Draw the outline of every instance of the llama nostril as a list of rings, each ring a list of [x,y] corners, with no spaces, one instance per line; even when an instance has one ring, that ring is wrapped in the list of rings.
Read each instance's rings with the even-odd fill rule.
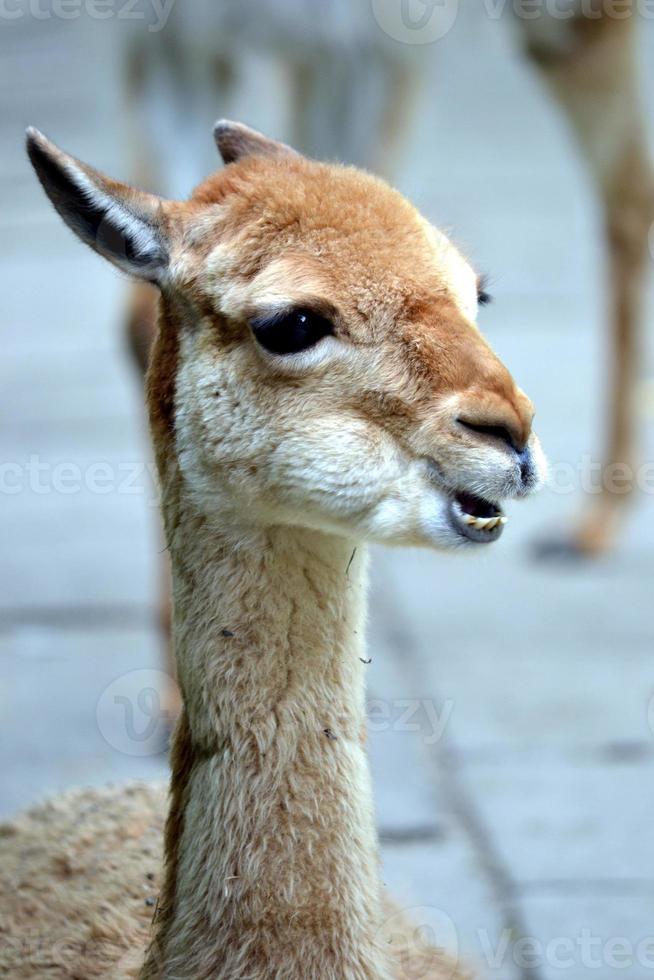
[[[473,422],[463,418],[458,418],[457,421],[461,426],[470,431],[483,436],[487,436],[501,441],[514,451],[520,454],[523,452],[523,446],[520,445],[520,441],[516,434],[514,434],[508,426],[500,424],[481,423]]]

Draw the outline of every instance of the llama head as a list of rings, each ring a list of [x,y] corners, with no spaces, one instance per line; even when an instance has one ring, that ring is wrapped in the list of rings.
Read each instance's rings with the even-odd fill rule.
[[[59,150],[35,130],[28,133],[28,150],[40,180],[58,212],[85,242],[129,274],[154,282],[161,290],[160,330],[150,369],[149,398],[153,432],[163,477],[173,470],[183,481],[187,501],[202,517],[257,527],[284,524],[309,527],[359,539],[436,546],[492,542],[503,530],[502,500],[526,495],[539,485],[544,465],[539,444],[531,429],[533,408],[475,326],[479,288],[475,273],[446,237],[429,224],[403,197],[380,180],[352,168],[315,162],[236,123],[218,123],[214,136],[227,167],[202,183],[187,202],[165,201],[109,179]]]

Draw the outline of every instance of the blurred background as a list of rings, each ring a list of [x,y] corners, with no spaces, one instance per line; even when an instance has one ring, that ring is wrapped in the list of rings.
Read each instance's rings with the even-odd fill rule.
[[[180,197],[218,164],[210,129],[218,116],[237,118],[316,155],[366,164],[386,173],[436,225],[447,230],[480,272],[487,272],[494,303],[481,312],[480,327],[537,406],[537,429],[559,479],[535,499],[512,507],[506,534],[490,551],[470,557],[387,550],[374,554],[369,667],[371,749],[386,882],[405,907],[423,909],[443,940],[479,966],[481,975],[509,978],[652,976],[654,972],[654,498],[654,479],[636,496],[615,546],[594,560],[537,560],[534,541],[566,534],[593,500],[585,474],[599,455],[608,401],[607,269],[602,218],[595,190],[562,114],[524,54],[510,3],[354,2],[182,0],[127,2],[16,0],[0,8],[1,183],[0,540],[1,765],[0,816],[73,785],[166,777],[167,679],[159,612],[162,561],[155,488],[142,410],[141,378],[124,333],[132,298],[129,285],[72,237],[46,202],[23,152],[23,128],[33,123],[69,151],[113,176]],[[637,407],[641,461],[654,460],[654,382],[651,331],[645,331],[633,397]],[[643,3],[637,26],[645,118],[654,110],[654,25]]]

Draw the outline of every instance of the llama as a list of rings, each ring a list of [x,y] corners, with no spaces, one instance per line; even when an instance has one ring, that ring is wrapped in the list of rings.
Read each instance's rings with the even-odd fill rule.
[[[250,0],[175,4],[166,30],[155,34],[133,31],[127,47],[126,82],[137,178],[169,195],[179,185],[185,190],[201,178],[206,142],[204,134],[213,105],[229,100],[236,90],[247,51],[271,54],[285,76],[288,126],[293,143],[310,156],[330,156],[392,175],[419,107],[429,59],[438,56],[438,46],[397,43],[381,29],[369,0]],[[638,455],[633,391],[636,385],[638,336],[642,329],[649,229],[654,219],[654,186],[638,90],[635,15],[614,17],[604,0],[569,0],[556,16],[547,6],[524,17],[514,16],[515,5],[507,3],[508,20],[515,28],[530,64],[538,71],[569,120],[604,211],[609,262],[611,356],[606,392],[608,428],[601,458],[606,475],[615,463],[634,473]],[[606,487],[585,504],[569,533],[537,542],[538,555],[595,557],[613,548],[634,493],[631,476],[614,493]],[[145,374],[156,327],[156,290],[141,281],[132,286],[125,330],[139,372]],[[161,559],[162,586],[158,606],[166,671],[172,679],[175,673],[170,643],[170,594],[168,558]],[[417,14],[447,20],[452,10],[415,3]],[[398,5],[397,0],[376,0],[374,10],[383,23]],[[180,703],[172,680],[166,693],[168,717],[176,717]]]
[[[164,31],[130,30],[125,47],[125,107],[135,182],[168,196],[188,192],[207,171],[209,152],[205,135],[217,104],[227,105],[237,97],[248,55],[273,55],[289,140],[304,153],[318,159],[337,159],[369,168],[387,177],[393,175],[424,85],[423,70],[426,59],[407,46],[398,44],[378,28],[368,0],[196,0],[191,4],[174,4]],[[130,287],[125,328],[130,352],[141,376],[145,376],[157,321],[157,292],[148,283],[136,282]],[[159,560],[160,585],[157,612],[166,673],[172,679],[163,694],[168,718],[177,718],[179,704],[171,642],[170,575],[168,555]]]
[[[166,31],[155,34],[134,31],[130,39],[127,77],[128,106],[138,117],[132,141],[150,179],[159,179],[164,192],[193,175],[203,152],[203,121],[210,107],[231,97],[247,51],[256,50],[274,58],[287,80],[289,130],[295,145],[310,155],[335,157],[392,175],[421,100],[429,58],[438,58],[438,45],[418,43],[426,36],[444,37],[456,14],[457,2],[403,4],[404,16],[426,26],[424,35],[401,24],[398,0],[237,0],[202,0],[194,5],[175,5]],[[585,504],[565,538],[544,540],[539,546],[541,553],[594,557],[613,548],[633,494],[635,469],[638,461],[634,394],[648,260],[648,234],[654,220],[654,183],[642,107],[636,45],[637,5],[600,0],[565,0],[561,3],[486,5],[486,15],[498,17],[503,8],[529,63],[542,78],[570,124],[603,212],[609,265],[608,286],[610,353],[605,399],[607,424],[602,455],[603,470],[609,478],[614,464],[628,468],[617,493],[606,487]],[[132,293],[127,331],[138,362],[144,369],[154,332],[154,299],[143,286]],[[390,25],[399,28],[401,44],[383,30]]]
[[[226,167],[201,184],[187,203],[161,200],[105,177],[30,130],[27,149],[42,185],[64,221],[90,246],[127,273],[159,285],[160,325],[149,369],[147,399],[173,571],[174,641],[183,708],[173,740],[170,802],[164,837],[164,871],[141,980],[160,978],[377,978],[465,976],[439,950],[422,950],[409,963],[406,944],[383,933],[389,914],[382,892],[365,739],[363,623],[368,541],[435,548],[484,547],[498,538],[507,524],[501,502],[533,493],[543,476],[542,452],[532,429],[533,408],[475,327],[480,280],[452,244],[383,181],[351,168],[317,163],[237,123],[220,122],[214,136]],[[9,976],[34,976],[16,953],[41,903],[54,936],[83,921],[89,954],[76,976],[126,975],[130,941],[144,938],[143,913],[129,917],[154,871],[159,798],[156,790],[132,789],[84,794],[47,805],[0,833],[0,894],[9,926]],[[56,871],[73,879],[80,865],[88,874],[84,888],[51,885]],[[98,857],[102,870],[97,886],[87,872]]]

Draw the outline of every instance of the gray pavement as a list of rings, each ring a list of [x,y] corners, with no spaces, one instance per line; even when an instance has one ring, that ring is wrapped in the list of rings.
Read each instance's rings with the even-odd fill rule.
[[[538,566],[529,559],[529,542],[544,529],[562,527],[584,503],[580,495],[547,493],[512,509],[509,534],[481,558],[381,550],[374,555],[370,645],[371,744],[386,880],[403,905],[480,967],[481,975],[502,978],[654,977],[654,726],[653,499],[639,499],[617,554],[592,566]],[[157,686],[159,643],[155,621],[158,543],[138,385],[128,364],[118,326],[124,295],[123,281],[74,240],[48,208],[23,157],[22,128],[34,122],[72,151],[116,176],[127,175],[115,34],[108,23],[27,19],[2,24],[0,50],[7,83],[0,87],[0,210],[2,274],[0,456],[9,465],[0,510],[1,814],[72,785],[165,775],[166,763],[154,730],[143,740],[126,743],[110,714],[114,695],[128,698],[137,729],[155,718],[152,701],[137,702],[137,691]],[[482,315],[482,327],[537,405],[540,435],[553,461],[574,463],[597,448],[603,404],[602,266],[597,208],[564,125],[498,24],[462,19],[435,51],[433,78],[398,182],[436,223],[451,229],[478,266],[491,272],[496,303]],[[654,451],[652,383],[639,398],[648,459]],[[654,29],[646,23],[643,38],[649,108],[654,104]],[[261,112],[255,89],[242,97],[245,118]],[[652,343],[643,355],[643,379],[652,378]]]

